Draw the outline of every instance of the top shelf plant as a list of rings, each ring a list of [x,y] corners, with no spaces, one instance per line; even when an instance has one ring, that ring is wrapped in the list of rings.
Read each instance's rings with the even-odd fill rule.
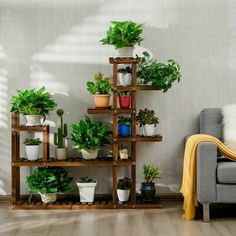
[[[112,21],[112,26],[109,27],[106,38],[101,39],[100,41],[103,45],[107,44],[108,45],[114,45],[115,47],[118,51],[118,56],[121,57],[132,57],[133,52],[135,44],[136,45],[140,45],[140,44],[143,39],[141,36],[143,30],[143,26],[142,24],[138,24],[134,22],[130,21],[125,21],[121,22],[117,21]]]

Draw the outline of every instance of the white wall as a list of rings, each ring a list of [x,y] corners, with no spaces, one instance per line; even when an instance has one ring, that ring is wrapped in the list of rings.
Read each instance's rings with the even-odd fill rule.
[[[162,170],[162,178],[159,183],[173,190],[178,189],[181,182],[181,176],[183,157],[183,136],[198,131],[198,115],[201,109],[208,107],[221,107],[226,104],[235,102],[236,96],[235,90],[236,86],[235,72],[236,66],[236,32],[235,23],[236,2],[232,0],[147,0],[143,1],[127,0],[115,0],[111,1],[101,0],[92,1],[80,0],[0,0],[0,146],[0,194],[10,194],[11,174],[10,161],[11,155],[9,101],[17,89],[45,86],[49,90],[54,93],[57,100],[66,112],[65,120],[69,125],[78,121],[85,115],[88,106],[93,105],[93,99],[86,90],[86,81],[91,80],[95,72],[101,71],[111,75],[112,69],[108,62],[109,55],[114,55],[113,47],[99,45],[99,41],[104,35],[110,20],[124,20],[129,19],[146,24],[144,34],[145,39],[141,46],[152,51],[153,55],[163,62],[172,57],[180,64],[183,78],[180,84],[175,84],[173,88],[165,94],[157,91],[138,93],[138,107],[142,108],[147,107],[154,109],[160,117],[159,131],[163,136],[163,142],[159,143],[137,144],[138,159],[137,172],[138,183],[142,181],[142,167],[144,163],[158,164]],[[85,173],[97,178],[99,182],[99,192],[108,192],[110,188],[110,170],[105,168],[97,169],[92,168],[87,170],[79,168],[71,168],[72,175],[79,176]],[[25,191],[25,176],[29,173],[29,169],[24,168],[22,172],[22,190]],[[56,117],[54,112],[49,118],[52,125]],[[169,191],[166,187],[163,191]],[[109,120],[109,116],[104,119]]]

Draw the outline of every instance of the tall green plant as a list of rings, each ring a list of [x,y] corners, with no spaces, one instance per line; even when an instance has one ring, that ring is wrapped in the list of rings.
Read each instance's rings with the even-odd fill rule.
[[[74,143],[74,149],[76,149],[79,151],[82,149],[100,149],[102,145],[109,141],[108,140],[108,139],[111,133],[111,131],[109,131],[109,127],[108,124],[103,124],[102,122],[98,121],[93,121],[87,116],[85,116],[85,120],[81,120],[79,123],[75,124],[72,125],[72,131],[71,136]]]
[[[166,64],[158,62],[157,60],[153,59],[147,51],[143,52],[144,57],[142,57],[141,62],[138,69],[138,75],[141,80],[142,80],[143,84],[150,84],[154,86],[158,86],[163,89],[163,93],[169,90],[172,86],[173,82],[178,81],[176,82],[180,82],[181,77],[180,68],[179,64],[178,64],[173,60],[172,59],[168,60]]]
[[[140,43],[143,39],[141,36],[143,28],[143,24],[138,24],[134,22],[130,21],[125,21],[121,22],[117,21],[112,21],[112,26],[109,27],[106,38],[101,39],[100,42],[103,44],[114,45],[116,49],[127,47],[133,47],[137,44],[140,45]]]
[[[61,167],[37,167],[39,168],[35,169],[31,175],[27,177],[26,183],[28,187],[29,191],[36,192],[38,192],[42,194],[49,193],[68,192],[72,190],[72,177],[68,177],[68,173]]]
[[[59,109],[57,110],[58,120],[58,132],[56,133],[54,133],[54,144],[60,148],[64,148],[64,144],[63,139],[64,138],[67,136],[67,125],[65,122],[63,126],[63,117],[64,111],[63,109]]]
[[[25,115],[43,115],[45,118],[49,111],[54,110],[57,105],[50,94],[48,94],[50,93],[45,91],[45,87],[43,87],[38,90],[33,89],[29,90],[17,90],[17,94],[16,96],[12,96],[11,101],[11,112],[14,112],[19,113]]]

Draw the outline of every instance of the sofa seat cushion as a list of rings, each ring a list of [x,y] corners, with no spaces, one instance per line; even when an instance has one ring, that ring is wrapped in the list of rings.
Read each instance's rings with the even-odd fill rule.
[[[236,162],[218,162],[217,173],[217,178],[219,183],[231,184],[235,184],[236,182]]]

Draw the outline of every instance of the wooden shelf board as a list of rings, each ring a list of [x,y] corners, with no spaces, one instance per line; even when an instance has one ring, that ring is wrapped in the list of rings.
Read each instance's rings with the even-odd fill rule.
[[[126,64],[139,63],[141,59],[142,58],[137,57],[133,58],[135,57],[114,57],[116,58],[110,57],[109,59],[109,63],[111,64],[115,63],[118,64]]]
[[[13,126],[12,131],[18,132],[22,131],[31,132],[44,132],[48,130],[46,129],[50,126],[49,125],[35,126],[28,126],[22,125],[18,127],[14,127]]]
[[[160,142],[162,141],[162,137],[159,133],[158,135],[152,136],[143,136],[137,135],[136,138],[133,138],[129,136],[130,137],[123,137],[119,136],[117,139],[117,141],[126,142]]]
[[[88,114],[112,114],[116,112],[111,108],[107,109],[107,108],[102,109],[98,108],[100,109],[94,108],[88,108],[87,111]],[[118,108],[117,111],[118,114],[131,114],[136,112],[135,110],[131,109],[122,109]]]
[[[163,89],[157,86],[145,85],[131,85],[129,86],[117,86],[112,89],[115,91],[136,91],[140,90],[138,91],[145,90],[161,90]]]

